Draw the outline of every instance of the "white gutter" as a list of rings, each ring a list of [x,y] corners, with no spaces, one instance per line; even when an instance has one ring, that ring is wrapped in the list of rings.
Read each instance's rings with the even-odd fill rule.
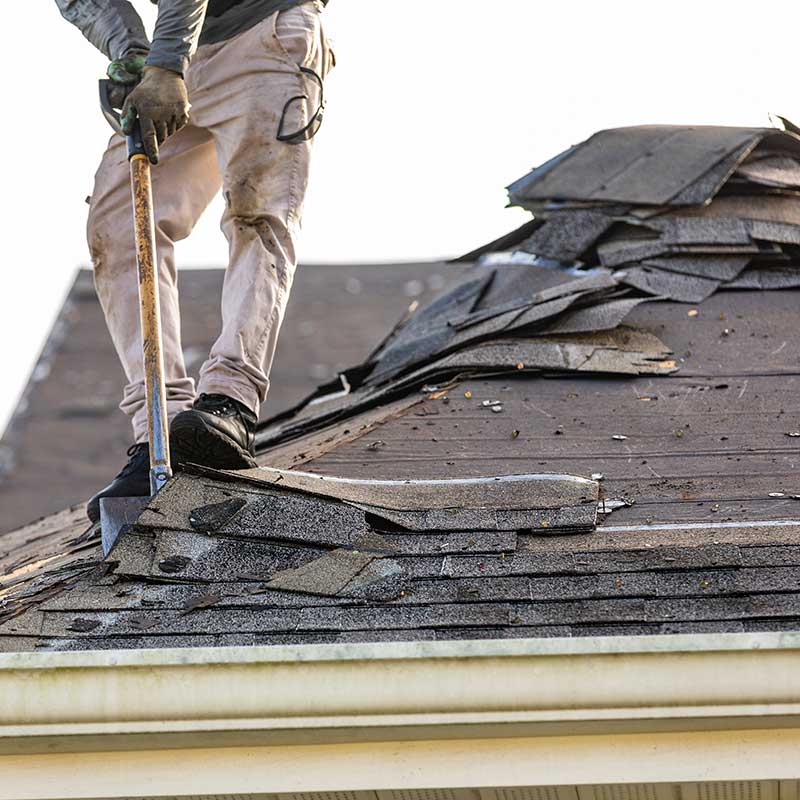
[[[437,642],[0,654],[0,751],[4,740],[51,735],[250,730],[271,731],[423,726],[432,734],[440,727],[453,725],[569,722],[571,727],[646,719],[685,720],[708,718],[800,716],[800,633],[767,633],[459,642]]]
[[[70,770],[81,752],[85,768],[100,775],[107,751],[126,752],[134,759],[146,749],[150,765],[167,758],[167,752],[182,753],[183,765],[198,757],[197,780],[209,787],[203,764],[216,763],[210,753],[233,759],[258,751],[267,764],[273,756],[303,758],[303,769],[288,774],[284,767],[270,773],[271,792],[368,788],[381,780],[384,788],[417,780],[420,786],[502,785],[521,785],[521,767],[492,769],[492,752],[499,758],[522,746],[529,769],[536,769],[535,747],[543,748],[549,763],[564,747],[564,763],[576,764],[571,748],[581,745],[580,765],[588,780],[597,780],[619,766],[619,743],[630,738],[623,780],[643,779],[656,755],[665,770],[659,779],[697,779],[697,770],[718,780],[743,779],[749,769],[768,769],[754,757],[734,755],[744,745],[771,758],[770,774],[800,772],[797,757],[785,761],[785,748],[800,749],[800,634],[786,633],[457,642],[0,654],[0,773],[21,764],[43,764],[56,753],[71,752],[63,767]],[[376,769],[356,773],[335,766],[367,747]],[[698,735],[708,749],[711,736],[726,753],[714,759],[687,759],[685,748],[698,747]],[[480,749],[480,776],[470,777],[470,762],[456,758],[466,750]],[[57,797],[113,797],[113,771],[100,795],[58,793]],[[543,785],[562,782],[556,770],[533,773]],[[446,761],[453,775],[433,756],[440,749],[455,748]],[[421,747],[410,763],[400,758],[401,751]],[[16,786],[17,798],[40,796]],[[685,755],[665,750],[664,743],[672,741]],[[328,753],[317,771],[310,766],[321,753]],[[639,762],[630,765],[630,754],[643,747]],[[169,787],[170,770],[164,766],[162,788]],[[210,791],[234,792],[230,783]],[[392,764],[403,773],[392,776]]]

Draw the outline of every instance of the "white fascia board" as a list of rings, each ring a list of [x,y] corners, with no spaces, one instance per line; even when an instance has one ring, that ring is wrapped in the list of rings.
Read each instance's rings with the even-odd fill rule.
[[[0,656],[0,800],[46,800],[336,792],[384,789],[542,786],[800,779],[800,634],[719,635],[322,646],[14,654]]]
[[[125,747],[124,737],[198,737],[204,744],[244,733],[262,742],[303,743],[348,739],[358,741],[400,733],[417,739],[471,735],[509,735],[621,732],[647,729],[696,730],[712,724],[719,729],[759,726],[793,726],[800,717],[800,634],[719,634],[699,635],[496,641],[329,645],[0,654],[0,752],[19,752],[42,745],[65,747],[69,737],[102,736],[103,748]]]

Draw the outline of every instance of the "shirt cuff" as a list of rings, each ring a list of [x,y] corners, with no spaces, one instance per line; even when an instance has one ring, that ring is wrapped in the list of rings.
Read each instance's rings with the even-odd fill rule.
[[[146,61],[146,65],[157,67],[175,72],[183,77],[189,65],[190,61],[188,57],[161,51],[154,42]]]

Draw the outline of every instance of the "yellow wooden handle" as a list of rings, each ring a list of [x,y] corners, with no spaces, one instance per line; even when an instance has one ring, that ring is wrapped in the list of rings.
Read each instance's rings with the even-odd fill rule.
[[[150,471],[151,493],[158,491],[171,476],[166,399],[161,328],[152,186],[150,163],[146,155],[136,154],[131,157],[130,165],[139,289],[143,360],[150,449]]]

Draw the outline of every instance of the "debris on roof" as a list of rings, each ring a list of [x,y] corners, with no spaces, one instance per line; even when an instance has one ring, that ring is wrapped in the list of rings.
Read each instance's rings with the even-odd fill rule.
[[[119,461],[130,441],[130,420],[117,408],[126,380],[104,321],[90,269],[79,270],[28,385],[0,441],[0,536],[46,514],[57,512],[106,483],[120,469]],[[271,416],[292,405],[346,365],[363,360],[377,340],[386,333],[387,321],[401,316],[411,299],[424,304],[462,270],[459,266],[434,261],[416,264],[404,263],[391,266],[362,264],[303,265],[296,275],[273,366],[268,411]],[[181,269],[182,340],[187,371],[195,377],[220,329],[220,296],[225,270],[221,269]],[[79,441],[83,458],[74,458],[74,442]],[[358,315],[350,313],[357,305]]]
[[[797,142],[793,135],[757,129],[656,128],[606,132],[558,157],[511,189],[536,219],[479,251],[438,299],[410,310],[366,359],[257,431],[259,469],[229,473],[195,467],[176,476],[119,538],[105,561],[94,533],[81,528],[74,513],[0,540],[0,649],[61,649],[491,638],[799,629],[800,520],[795,466],[800,455],[800,356],[790,337],[797,314]]]
[[[581,144],[571,148],[508,187],[512,201],[536,211],[553,201],[592,207],[610,204],[660,206],[679,206],[709,202],[729,177],[752,155],[754,160],[768,154],[780,154],[788,157],[800,155],[800,141],[792,134],[773,128],[744,128],[713,126],[669,126],[652,125],[600,131]]]
[[[601,131],[509,186],[511,202],[535,213],[535,221],[494,243],[474,252],[472,256],[501,251],[520,251],[577,268],[599,264],[613,271],[619,282],[647,294],[683,302],[699,303],[719,288],[787,288],[800,285],[800,213],[796,210],[800,189],[800,137],[781,130],[713,127],[648,126]]]
[[[611,271],[601,268],[577,278],[556,270],[531,266],[490,267],[480,265],[465,270],[463,278],[439,298],[409,317],[375,350],[368,363],[343,373],[339,381],[322,388],[299,407],[274,420],[274,426],[257,434],[258,447],[266,447],[311,431],[346,416],[381,405],[402,393],[461,377],[515,369],[521,372],[579,371],[618,374],[664,374],[678,369],[669,348],[654,335],[620,327],[628,315],[638,306],[652,298],[630,295],[630,291]]]
[[[664,374],[678,367],[668,347],[650,330],[648,346],[634,353],[618,344],[619,337],[641,337],[641,332],[624,327],[626,318],[644,301],[664,299],[697,304],[721,289],[782,289],[800,287],[800,215],[795,208],[800,190],[793,182],[800,171],[800,136],[775,129],[653,126],[602,131],[508,187],[512,202],[534,212],[536,219],[460,260],[478,260],[441,297],[401,321],[364,364],[350,370],[260,431],[258,446],[269,448],[384,403],[416,388],[517,367],[525,372],[577,371],[624,374]],[[596,350],[598,333],[617,331],[617,341]]]
[[[779,629],[798,615],[796,566],[800,552],[800,525],[717,526],[706,533],[690,522],[649,530],[644,526],[566,534],[548,529],[437,531],[400,531],[356,507],[367,500],[404,510],[419,504],[391,481],[368,496],[370,481],[335,481],[319,495],[311,491],[330,480],[307,474],[296,475],[296,486],[277,491],[279,471],[263,469],[238,479],[235,473],[177,476],[136,527],[122,536],[110,558],[103,563],[96,536],[81,562],[53,569],[31,564],[38,593],[10,591],[0,618],[0,650],[56,650],[438,639],[465,639]],[[295,499],[334,504],[344,515],[343,531],[350,531],[356,509],[370,531],[343,544],[316,530],[309,518],[307,534],[286,541],[284,528],[235,526],[239,515]],[[224,494],[235,503],[208,513],[216,521],[202,534],[191,524],[203,517],[190,507],[198,498],[220,508]],[[524,476],[489,490],[506,499],[509,512],[523,502]],[[459,490],[478,501],[488,484],[466,480]],[[164,512],[168,528],[154,524]]]

